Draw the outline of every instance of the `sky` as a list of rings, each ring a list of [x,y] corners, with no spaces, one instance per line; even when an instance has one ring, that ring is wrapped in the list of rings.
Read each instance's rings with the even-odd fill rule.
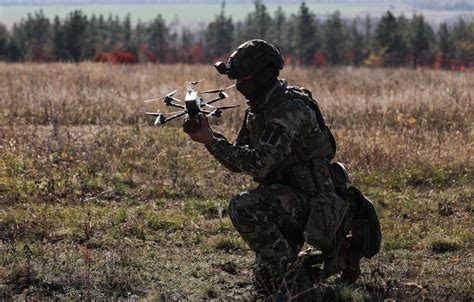
[[[41,9],[47,17],[52,18],[57,15],[62,19],[74,9],[80,9],[88,15],[96,14],[109,15],[117,15],[122,18],[130,12],[133,23],[139,20],[146,21],[154,19],[158,14],[162,15],[167,22],[174,22],[178,19],[180,24],[190,26],[208,24],[220,10],[222,0],[82,0],[0,0],[0,22],[10,28],[14,23],[26,18],[27,14]],[[435,24],[442,22],[456,22],[460,16],[466,19],[474,18],[474,0],[344,0],[312,0],[305,1],[310,8],[320,19],[335,11],[339,10],[344,18],[364,17],[368,15],[378,18],[389,9],[397,15],[403,14],[409,17],[415,13],[422,13],[430,23]],[[232,16],[233,20],[243,20],[253,8],[253,0],[226,0],[226,13]],[[263,0],[271,14],[277,9],[278,5],[282,5],[286,14],[290,15],[298,10],[301,0]],[[472,6],[473,10],[458,10],[446,9],[446,5],[451,5],[458,2],[463,2]],[[422,4],[426,8],[420,8]]]

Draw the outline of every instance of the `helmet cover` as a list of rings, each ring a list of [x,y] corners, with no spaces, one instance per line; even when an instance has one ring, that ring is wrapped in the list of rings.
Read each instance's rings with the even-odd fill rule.
[[[259,39],[252,39],[239,46],[231,55],[227,63],[227,74],[230,79],[240,79],[258,72],[269,65],[274,67],[275,69],[279,70],[283,69],[284,64],[284,60],[278,48],[263,40]]]

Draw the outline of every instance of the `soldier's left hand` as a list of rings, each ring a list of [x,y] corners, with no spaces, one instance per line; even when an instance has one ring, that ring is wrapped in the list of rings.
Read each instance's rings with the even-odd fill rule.
[[[187,133],[193,141],[199,142],[204,144],[206,145],[210,145],[213,139],[214,135],[212,130],[209,124],[208,119],[205,115],[201,114],[200,116],[199,114],[200,123],[200,127],[197,132]]]

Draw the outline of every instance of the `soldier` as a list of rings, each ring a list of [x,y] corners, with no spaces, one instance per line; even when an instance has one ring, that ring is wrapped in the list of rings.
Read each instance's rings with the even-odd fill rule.
[[[196,133],[188,133],[191,139],[204,144],[210,153],[227,168],[234,172],[242,172],[251,175],[259,185],[254,189],[235,196],[229,203],[230,216],[234,226],[255,253],[254,283],[258,294],[270,299],[287,300],[321,301],[324,295],[321,287],[313,285],[316,280],[342,271],[342,278],[353,282],[360,273],[359,264],[361,253],[351,252],[349,240],[358,209],[357,202],[351,201],[349,195],[341,198],[348,187],[347,175],[340,165],[330,164],[336,152],[334,139],[325,123],[317,103],[313,100],[309,91],[290,86],[277,76],[284,65],[283,57],[278,49],[264,40],[254,39],[241,44],[225,64],[221,62],[214,64],[218,71],[236,82],[236,89],[246,97],[249,106],[245,112],[242,126],[233,145],[224,136],[212,130],[205,115],[200,117],[201,127]],[[323,252],[324,268],[321,272],[312,270],[307,261],[303,263],[298,254],[306,241]]]

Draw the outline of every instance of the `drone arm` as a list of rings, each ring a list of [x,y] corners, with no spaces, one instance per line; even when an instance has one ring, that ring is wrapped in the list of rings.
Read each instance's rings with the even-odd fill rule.
[[[208,114],[206,115],[212,114],[212,112],[205,110],[200,110],[201,113]]]
[[[188,113],[186,112],[188,111],[185,111],[178,113],[167,118],[166,121],[167,122],[171,120],[175,119]]]
[[[165,105],[178,108],[185,109],[185,106],[183,105],[181,105],[173,103],[169,103]]]
[[[201,104],[201,106],[208,105],[209,105],[216,102],[221,100],[225,98],[223,97],[217,97],[205,103]]]
[[[155,116],[164,115],[163,113],[157,112],[145,112],[146,115]],[[170,114],[172,115],[181,113],[184,111],[176,111],[174,112],[168,113],[166,114]]]

